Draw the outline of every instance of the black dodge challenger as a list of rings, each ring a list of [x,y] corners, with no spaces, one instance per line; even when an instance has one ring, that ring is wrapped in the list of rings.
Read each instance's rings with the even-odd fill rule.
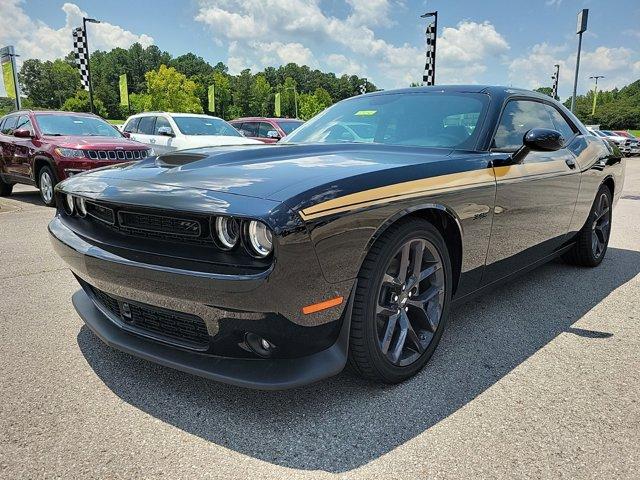
[[[618,152],[588,131],[567,109],[547,96],[519,89],[475,86],[438,86],[374,93],[345,100],[329,108],[274,146],[234,146],[187,150],[89,172],[60,183],[57,189],[58,211],[49,226],[52,243],[83,287],[72,297],[75,307],[90,329],[108,345],[160,364],[231,384],[266,389],[296,387],[339,373],[348,361],[360,375],[382,382],[399,382],[416,373],[431,357],[442,335],[451,306],[560,255],[573,264],[594,268],[602,261],[608,246],[612,209],[622,190],[625,168]]]

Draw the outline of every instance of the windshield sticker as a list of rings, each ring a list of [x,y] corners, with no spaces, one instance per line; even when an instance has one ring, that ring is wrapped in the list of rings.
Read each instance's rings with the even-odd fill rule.
[[[375,110],[361,110],[357,112],[354,114],[357,116],[372,116],[376,114],[378,112]]]

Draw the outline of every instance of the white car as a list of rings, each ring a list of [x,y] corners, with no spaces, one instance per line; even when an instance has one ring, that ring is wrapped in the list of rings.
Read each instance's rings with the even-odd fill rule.
[[[620,150],[624,157],[632,154],[632,147],[633,147],[631,139],[617,134],[614,132],[606,130],[592,129],[588,129],[589,132],[596,136],[598,136],[614,143]]]
[[[123,131],[129,134],[132,139],[151,146],[156,155],[182,149],[213,146],[254,144],[265,145],[261,142],[243,137],[237,130],[224,120],[217,117],[197,114],[156,112],[147,112],[131,116],[127,119]]]

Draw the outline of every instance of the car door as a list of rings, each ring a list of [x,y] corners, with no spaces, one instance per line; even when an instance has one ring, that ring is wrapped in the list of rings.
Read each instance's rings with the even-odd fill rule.
[[[277,142],[280,138],[269,137],[268,134],[270,132],[274,132],[278,133],[276,128],[268,122],[260,122],[258,130],[258,140],[259,140],[265,143],[272,144]]]
[[[258,122],[244,122],[241,127],[241,131],[245,137],[257,140],[259,140],[258,133],[259,126]]]
[[[14,137],[13,141],[14,147],[14,155],[13,162],[15,174],[24,177],[31,177],[31,160],[30,162],[31,153],[34,149],[33,138],[22,138]],[[28,130],[33,136],[34,130],[29,115],[20,115],[15,126],[14,130]]]
[[[17,169],[15,163],[15,137],[13,137],[13,130],[14,130],[18,119],[18,115],[9,115],[2,124],[2,129],[0,139],[2,150],[3,173],[11,175],[17,175]]]
[[[139,117],[136,117],[129,119],[126,123],[123,128],[123,132],[124,132],[128,133],[131,139],[137,141],[136,136],[137,138],[137,129],[140,119]]]
[[[566,148],[550,152],[529,152],[519,164],[509,164],[510,154],[504,152],[513,151],[521,147],[524,134],[531,128],[544,128],[560,130],[565,138],[565,145],[579,132],[564,119],[565,126],[554,123],[554,112],[563,118],[555,108],[545,102],[524,98],[509,99],[504,108],[492,144],[492,161],[497,184],[493,222],[486,263],[482,281],[486,284],[504,277],[529,265],[552,253],[562,245],[570,226],[580,184],[580,175],[573,152]]]
[[[163,116],[158,116],[155,121],[154,134],[155,143],[152,144],[156,155],[176,150],[175,143],[175,132],[168,119]]]

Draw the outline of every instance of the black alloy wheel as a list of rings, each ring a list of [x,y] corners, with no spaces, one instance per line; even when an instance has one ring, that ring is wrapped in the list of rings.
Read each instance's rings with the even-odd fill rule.
[[[412,219],[391,226],[372,246],[363,264],[358,278],[352,314],[349,359],[350,364],[361,376],[386,383],[397,383],[411,377],[424,366],[435,350],[445,326],[451,297],[451,263],[445,242],[438,230],[426,220]]]
[[[376,316],[379,344],[381,351],[393,365],[405,366],[414,362],[425,352],[437,329],[441,318],[444,300],[444,275],[441,257],[434,245],[424,239],[410,239],[399,248],[388,264],[379,291]]]
[[[611,222],[611,203],[607,192],[599,192],[599,193],[594,206],[594,219],[592,223],[592,250],[595,257],[598,258],[603,255],[607,247],[610,234]]]
[[[562,256],[567,262],[575,265],[591,267],[597,266],[602,262],[607,250],[610,237],[612,218],[612,194],[608,186],[602,185],[598,191],[593,204],[587,221],[576,237],[574,247]]]

